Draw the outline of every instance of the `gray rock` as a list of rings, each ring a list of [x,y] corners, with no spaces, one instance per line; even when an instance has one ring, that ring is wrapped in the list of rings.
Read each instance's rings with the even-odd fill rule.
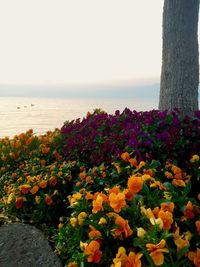
[[[62,266],[58,258],[53,251],[47,240],[42,232],[33,226],[24,224],[20,224],[10,224],[4,225],[0,227],[0,267],[62,267]]]

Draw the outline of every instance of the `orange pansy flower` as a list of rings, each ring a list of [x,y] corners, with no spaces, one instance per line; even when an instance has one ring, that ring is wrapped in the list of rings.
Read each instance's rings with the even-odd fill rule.
[[[152,244],[150,243],[146,244],[146,247],[149,252],[150,252],[150,255],[153,261],[156,266],[161,265],[162,265],[164,261],[164,257],[163,252],[169,253],[168,252],[170,251],[166,248],[164,248],[166,244],[166,242],[163,238],[158,244]]]
[[[184,178],[183,177],[182,173],[178,173],[174,175],[174,179],[180,180]]]
[[[102,236],[100,231],[96,230],[96,228],[91,225],[89,226],[90,230],[89,235],[88,233],[89,238],[94,239],[101,238]]]
[[[18,210],[19,209],[23,206],[24,198],[22,197],[17,197],[15,201],[15,206]]]
[[[185,187],[186,185],[184,181],[182,180],[177,179],[173,179],[172,184],[175,186]]]
[[[153,169],[144,169],[143,172],[144,176],[146,174],[151,176],[152,178],[155,174],[155,173]]]
[[[110,189],[109,190],[108,194],[110,195],[111,193],[115,193],[116,194],[120,193],[120,186],[116,186]]]
[[[44,154],[48,154],[50,150],[50,148],[48,147],[42,147],[41,152]]]
[[[87,213],[85,212],[80,212],[77,218],[78,220],[79,225],[82,225],[85,220],[86,216],[87,218]]]
[[[171,212],[167,211],[160,210],[158,214],[158,218],[162,219],[163,223],[163,229],[167,229],[168,230],[170,229],[173,222],[173,216]]]
[[[132,167],[137,167],[138,163],[136,159],[137,158],[131,158],[130,157],[129,162]]]
[[[116,255],[116,257],[113,261],[113,265],[112,263],[111,267],[141,267],[141,263],[140,258],[141,258],[143,254],[139,253],[137,253],[137,254],[131,251],[127,257],[126,252],[126,251],[124,247],[119,247],[118,252]]]
[[[127,258],[127,262],[125,266],[126,267],[140,267],[142,266],[140,258],[144,255],[142,253],[138,253],[130,252]]]
[[[173,174],[170,172],[167,171],[164,173],[166,178],[171,179],[173,178]]]
[[[19,186],[19,191],[20,189],[21,193],[26,194],[30,191],[31,187],[29,184],[24,184]]]
[[[86,176],[85,181],[90,184],[94,183],[93,182],[92,177],[90,176]]]
[[[134,195],[135,194],[131,192],[127,189],[126,188],[123,192],[125,196],[125,199],[129,201],[131,201],[133,199]]]
[[[62,157],[58,152],[57,150],[54,150],[53,155],[56,159],[58,161],[62,159]]]
[[[158,190],[166,190],[166,187],[159,181],[155,181],[151,183],[150,186],[151,188],[155,187],[154,188],[156,187],[160,189]]]
[[[17,173],[13,172],[15,173],[12,173],[11,177],[13,178],[11,179],[16,179],[17,177]]]
[[[140,161],[139,166],[138,164],[137,169],[139,169],[145,166],[145,162],[144,161]]]
[[[36,184],[35,187],[34,185],[32,189],[31,187],[30,193],[33,195],[37,193],[39,189],[39,188]]]
[[[90,262],[99,263],[101,261],[102,253],[99,249],[100,248],[100,244],[96,241],[94,240],[92,241],[86,246],[84,252],[86,256],[87,254],[87,261]]]
[[[200,236],[200,221],[196,221],[195,223],[197,230],[197,231]]]
[[[125,248],[123,247],[119,247],[118,249],[118,253],[117,253],[115,258],[113,260],[113,265],[112,263],[111,267],[121,266],[119,267],[124,266],[126,266],[127,261],[127,257]]]
[[[121,157],[123,160],[128,162],[130,159],[130,154],[127,152],[125,152],[121,154]]]
[[[178,174],[182,173],[182,170],[178,167],[174,165],[173,164],[171,169],[174,174]]]
[[[193,262],[196,267],[199,267],[200,265],[200,250],[198,247],[196,252],[189,252],[188,254],[188,258]]]
[[[108,198],[107,195],[103,194],[105,193],[100,192],[96,192],[94,195],[94,199],[96,199],[99,194],[103,199],[104,202],[107,202]]]
[[[124,220],[121,216],[117,216],[116,221],[115,219],[115,223],[118,227],[115,229],[114,230],[114,236],[117,237],[122,238],[124,234],[125,239],[126,238],[132,235],[133,232],[130,227],[128,223],[128,220]]]
[[[175,206],[173,202],[169,202],[171,203],[161,203],[161,205],[160,205],[162,210],[164,211],[168,211],[172,213],[173,213],[174,208]]]
[[[174,242],[177,247],[177,251],[179,251],[184,248],[184,247],[189,246],[190,243],[189,242],[187,239],[184,239],[180,237],[176,239],[175,238]]]
[[[93,200],[94,197],[92,193],[88,192],[86,192],[85,197],[86,200]]]
[[[42,166],[45,166],[46,162],[46,160],[42,159],[41,158],[40,163]]]
[[[55,176],[51,176],[49,180],[49,183],[52,187],[56,186],[57,182],[57,178]]]
[[[109,198],[110,206],[114,209],[115,213],[116,211],[117,213],[121,211],[121,207],[122,208],[126,206],[125,196],[124,193],[120,193],[116,194],[115,193],[111,193],[109,196]]]
[[[47,181],[43,180],[39,182],[39,187],[43,189],[46,188],[47,184]]]
[[[132,175],[134,176],[131,176],[128,180],[128,190],[133,193],[135,194],[139,192],[142,189],[143,183],[142,177],[136,176]]]
[[[94,213],[98,213],[96,212],[103,210],[103,205],[102,207],[103,202],[103,198],[100,194],[96,196],[98,197],[97,198],[93,200],[92,204],[93,206],[92,212]]]
[[[84,171],[80,173],[79,176],[80,180],[83,180],[86,176],[86,172]]]

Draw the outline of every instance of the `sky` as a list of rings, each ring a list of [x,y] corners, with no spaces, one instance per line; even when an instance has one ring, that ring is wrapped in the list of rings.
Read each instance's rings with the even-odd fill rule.
[[[145,81],[159,81],[161,69],[162,31],[162,18],[163,0],[49,0],[0,0],[0,84],[19,85],[77,85],[90,84],[121,83],[131,81],[138,83]]]

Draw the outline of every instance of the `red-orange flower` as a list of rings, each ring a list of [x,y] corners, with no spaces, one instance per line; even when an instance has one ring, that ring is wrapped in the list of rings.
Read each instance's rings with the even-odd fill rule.
[[[96,241],[94,240],[92,241],[86,246],[84,252],[86,256],[87,254],[87,261],[90,262],[99,263],[101,261],[102,253],[99,249],[100,248],[100,244]]]
[[[182,173],[182,170],[178,167],[174,165],[173,164],[171,169],[174,174],[178,174]]]
[[[57,182],[57,178],[55,176],[51,176],[49,180],[49,183],[52,187],[56,186]]]
[[[132,167],[137,167],[138,163],[136,159],[137,158],[131,158],[130,157],[129,162]]]
[[[188,258],[193,262],[196,267],[199,267],[200,265],[200,250],[198,247],[196,252],[192,252],[192,251],[188,253]]]
[[[195,223],[197,230],[197,231],[200,236],[200,221],[196,221]]]
[[[17,172],[16,174],[15,172],[11,174],[12,179],[16,179],[17,177]]]
[[[124,220],[121,216],[117,216],[116,221],[115,219],[115,223],[118,227],[115,229],[114,230],[114,236],[117,237],[122,238],[124,234],[125,239],[126,238],[132,235],[133,232],[130,227],[128,223],[128,220]]]
[[[132,175],[134,176],[131,176],[128,180],[128,187],[129,191],[135,194],[139,192],[142,189],[143,183],[142,177],[136,176]]]
[[[18,210],[19,209],[23,206],[24,198],[22,197],[17,197],[15,201],[15,206]]]
[[[158,244],[152,244],[150,243],[146,244],[146,247],[149,252],[150,252],[150,255],[153,261],[156,266],[161,265],[162,265],[164,261],[164,257],[163,252],[169,253],[168,252],[170,251],[166,248],[164,248],[166,244],[166,242],[163,238]]]
[[[45,199],[45,203],[48,205],[52,205],[53,201],[51,197],[48,195],[46,195]]]
[[[193,205],[191,201],[188,201],[188,202],[185,209],[184,214],[187,218],[192,219],[193,219],[195,215],[193,211]]]
[[[116,194],[115,193],[111,193],[109,196],[109,199],[110,205],[114,210],[114,211],[118,213],[119,212],[121,211],[121,207],[122,209],[125,205],[126,206],[125,196],[124,193],[120,193]]]
[[[58,161],[62,159],[62,157],[58,152],[57,150],[54,150],[53,155],[56,159]]]
[[[42,159],[41,158],[40,163],[42,166],[45,166],[46,162],[46,160]]]
[[[80,180],[81,180],[85,179],[86,175],[86,172],[84,171],[80,173],[79,176]]]
[[[31,137],[29,137],[26,141],[26,145],[29,145],[33,142],[34,138],[32,135]]]
[[[46,188],[47,184],[47,181],[43,180],[41,182],[40,180],[39,187],[43,189]]]
[[[44,154],[48,154],[50,150],[50,148],[48,147],[42,147],[41,152]]]
[[[36,184],[35,187],[34,185],[32,189],[31,187],[30,193],[33,195],[37,193],[39,189],[39,188]]]
[[[131,192],[127,189],[126,188],[123,192],[125,196],[125,199],[129,201],[131,201],[133,199],[134,195],[135,194]]]
[[[24,184],[19,186],[19,190],[24,194],[26,194],[30,191],[31,187],[29,184]]]
[[[94,239],[101,238],[101,236],[102,236],[100,231],[96,230],[96,228],[91,225],[89,226],[90,230],[89,235],[88,233],[89,238]]]

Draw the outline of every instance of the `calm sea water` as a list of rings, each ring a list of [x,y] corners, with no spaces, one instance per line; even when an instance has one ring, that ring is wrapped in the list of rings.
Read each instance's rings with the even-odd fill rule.
[[[140,99],[79,99],[75,98],[71,99],[63,98],[42,98],[0,97],[0,137],[4,137],[7,136],[12,137],[16,134],[22,133],[31,128],[35,134],[42,134],[49,130],[53,130],[61,127],[65,121],[84,117],[88,111],[92,112],[96,108],[100,108],[112,115],[117,110],[123,111],[126,107],[132,110],[142,111],[156,109],[157,107],[157,101]]]

